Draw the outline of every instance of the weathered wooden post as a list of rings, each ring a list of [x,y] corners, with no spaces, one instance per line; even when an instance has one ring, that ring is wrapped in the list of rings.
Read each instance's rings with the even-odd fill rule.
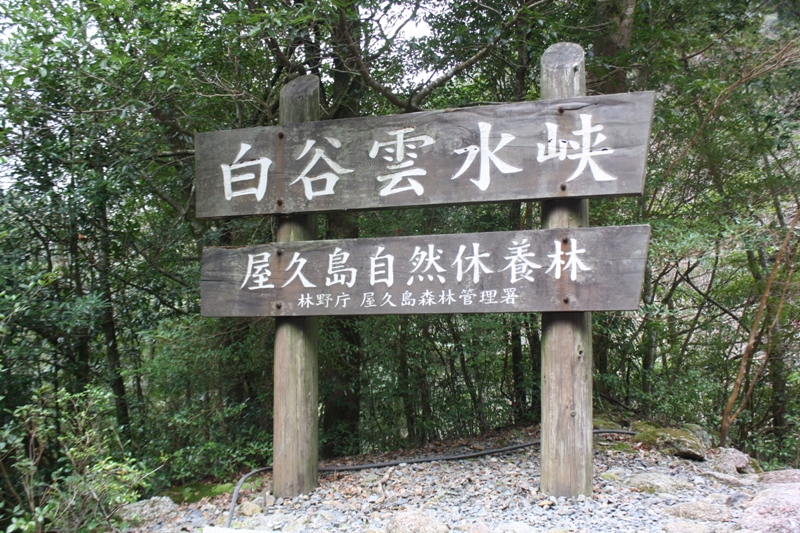
[[[318,318],[309,317],[276,317],[274,357],[274,485],[273,490],[276,497],[292,497],[312,491],[318,484]],[[280,125],[319,121],[319,78],[308,74],[290,82],[280,91]],[[292,241],[313,241],[316,237],[316,214],[279,216],[276,240],[278,243]],[[279,133],[279,143],[285,142],[283,134]],[[276,202],[281,205],[284,201],[279,197]]]
[[[581,494],[592,495],[592,345],[590,312],[542,313],[542,357],[541,490],[549,495],[571,497]],[[546,50],[541,59],[541,98],[546,100],[585,96],[584,50],[579,45],[572,43],[557,43]],[[542,201],[542,229],[588,227],[588,199],[569,199]],[[569,130],[573,125],[564,123],[560,128]],[[564,182],[560,187],[564,190],[570,185]]]

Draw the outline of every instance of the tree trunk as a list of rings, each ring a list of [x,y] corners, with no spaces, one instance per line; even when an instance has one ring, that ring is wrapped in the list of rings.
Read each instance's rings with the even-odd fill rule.
[[[96,268],[98,273],[97,282],[103,308],[100,318],[105,343],[112,390],[115,401],[115,405],[117,424],[125,441],[130,441],[131,437],[129,413],[126,396],[124,379],[122,375],[121,360],[118,345],[114,309],[110,279],[110,241],[107,213],[107,206],[106,191],[101,191],[98,195],[98,204],[96,208],[96,222],[98,239]]]
[[[526,384],[525,379],[520,326],[516,323],[512,323],[510,334],[511,348],[511,361],[513,396],[514,423],[518,425],[525,423],[528,419],[527,413]]]
[[[410,443],[419,443],[419,438],[417,431],[417,426],[415,413],[412,396],[413,387],[412,387],[409,369],[407,350],[403,349],[399,351],[398,372],[398,379],[399,391],[405,419],[407,431],[407,438]],[[401,325],[401,332],[405,330]]]
[[[769,362],[769,372],[768,377],[772,390],[772,394],[770,404],[770,412],[772,420],[772,427],[779,444],[786,435],[788,428],[788,422],[786,418],[787,386],[787,367],[785,359],[785,351],[782,346],[776,349],[777,353],[773,353]]]
[[[620,52],[629,49],[631,41],[636,0],[598,0],[596,6],[597,22],[605,27],[597,36],[594,43],[594,56],[603,57],[613,60]],[[596,91],[601,94],[608,94],[626,92],[625,78],[627,70],[611,65],[606,72],[598,73],[599,83]],[[611,64],[611,61],[606,61],[605,64]]]
[[[483,433],[488,429],[485,418],[482,403],[477,390],[475,387],[467,364],[465,344],[462,338],[454,317],[451,314],[449,321],[451,337],[454,343],[458,348],[458,352],[459,362],[464,381],[464,383],[471,401],[473,416],[477,420],[478,432]]]
[[[326,438],[320,450],[321,455],[327,458],[360,453],[359,425],[360,421],[361,385],[362,364],[364,357],[360,333],[359,320],[354,317],[334,317],[334,328],[339,338],[339,348],[323,355],[321,368],[325,392],[322,396],[323,413],[321,429]]]
[[[530,372],[530,376],[529,381],[531,385],[530,398],[531,404],[529,408],[528,415],[531,422],[541,422],[541,338],[538,318],[538,314],[530,313],[527,318],[525,329],[526,336],[529,348]]]

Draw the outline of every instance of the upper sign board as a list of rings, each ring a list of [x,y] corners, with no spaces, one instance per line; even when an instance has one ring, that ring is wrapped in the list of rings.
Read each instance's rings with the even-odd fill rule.
[[[202,133],[196,135],[197,216],[203,218],[318,212],[503,201],[635,195],[642,194],[654,103],[654,92],[643,92],[415,113]]]
[[[204,248],[201,279],[202,315],[207,316],[272,316],[504,312],[629,310],[638,308],[646,261],[650,226],[621,226],[447,235],[394,237],[327,241],[297,241],[238,248]]]

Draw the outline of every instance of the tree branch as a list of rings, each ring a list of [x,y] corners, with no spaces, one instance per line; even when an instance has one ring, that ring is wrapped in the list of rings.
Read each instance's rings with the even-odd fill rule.
[[[501,27],[502,31],[498,33],[491,41],[471,57],[459,64],[451,68],[438,78],[432,81],[422,88],[410,101],[411,109],[416,110],[420,109],[421,103],[436,89],[442,86],[449,81],[456,75],[477,63],[484,58],[494,49],[501,38],[501,32],[507,30],[516,24],[523,12],[527,9],[541,5],[551,0],[535,0],[525,4],[516,12],[512,18],[503,23]]]
[[[759,345],[763,329],[761,325],[762,317],[766,309],[771,289],[784,255],[787,250],[800,216],[800,210],[798,210],[791,223],[789,229],[776,257],[772,270],[766,284],[757,312],[750,330],[749,339],[741,358],[739,370],[732,389],[723,411],[720,434],[721,446],[725,447],[730,427],[737,418],[733,414],[734,406],[740,392],[749,361]]]
[[[364,62],[361,51],[358,46],[354,41],[347,27],[346,21],[344,17],[344,12],[340,9],[339,16],[339,22],[340,30],[345,38],[349,49],[355,60],[357,69],[362,78],[367,85],[375,90],[395,106],[405,110],[411,110],[410,101],[402,99],[395,94],[387,87],[380,83],[372,77],[367,66]]]
[[[722,305],[694,284],[689,277],[684,275],[677,271],[678,276],[700,295],[704,298],[704,300],[716,307],[721,311],[736,321],[740,326],[745,327],[740,317],[738,317],[731,311]]]
[[[726,100],[742,85],[772,71],[792,63],[800,61],[800,48],[798,44],[798,39],[793,39],[765,61],[753,68],[732,84],[723,90],[717,97],[711,110],[706,114],[697,131],[690,141],[666,170],[663,176],[665,178],[671,174],[677,165],[686,155],[693,146],[697,143],[709,122]],[[656,198],[654,193],[645,213],[650,213]]]
[[[340,10],[339,15],[339,21],[340,29],[347,42],[348,47],[356,62],[357,69],[366,84],[383,96],[391,103],[397,107],[406,111],[419,111],[424,100],[430,96],[432,92],[444,85],[458,74],[469,68],[488,56],[501,40],[501,34],[515,25],[525,10],[547,3],[553,0],[531,0],[518,9],[513,16],[501,25],[501,31],[471,57],[449,69],[440,76],[427,83],[410,99],[403,99],[372,77],[364,60],[362,52],[351,36],[346,24],[344,11]]]

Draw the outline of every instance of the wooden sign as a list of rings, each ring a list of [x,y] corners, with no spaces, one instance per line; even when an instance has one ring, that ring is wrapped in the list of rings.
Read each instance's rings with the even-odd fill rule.
[[[654,103],[654,92],[643,92],[502,105],[213,132],[196,134],[197,217],[205,218],[474,203],[500,201],[631,195],[642,194]]]
[[[207,316],[275,316],[572,311],[627,310],[637,309],[644,273],[650,228],[646,226],[607,227],[342,240],[289,242],[238,248],[208,248],[204,249],[201,279],[202,315]]]

